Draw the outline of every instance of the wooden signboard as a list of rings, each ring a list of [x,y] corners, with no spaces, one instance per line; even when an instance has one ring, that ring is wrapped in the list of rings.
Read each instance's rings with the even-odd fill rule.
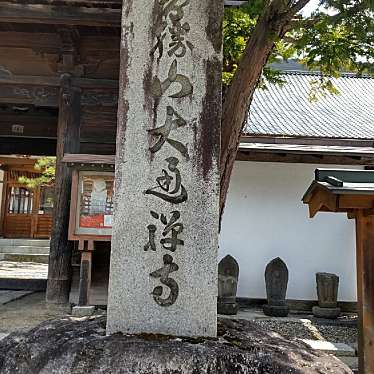
[[[73,170],[69,230],[69,240],[74,240],[111,241],[113,209],[114,172],[82,170]]]

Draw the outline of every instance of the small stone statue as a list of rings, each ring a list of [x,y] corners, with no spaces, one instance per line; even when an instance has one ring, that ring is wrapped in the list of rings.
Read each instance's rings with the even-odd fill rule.
[[[236,297],[238,281],[239,271],[239,266],[236,260],[232,256],[228,255],[220,261],[218,268],[218,314],[233,315],[237,314],[238,309],[238,305],[236,302]]]
[[[338,308],[337,303],[339,281],[339,277],[337,275],[329,273],[316,273],[317,292],[318,298],[318,306],[313,307],[313,315],[316,317],[323,318],[336,319],[340,314],[340,308]]]
[[[289,308],[286,303],[286,296],[288,281],[288,270],[286,265],[279,257],[272,260],[267,266],[265,272],[265,276],[267,299],[268,303],[265,305],[263,305],[263,311],[265,315],[279,317],[286,317],[289,312]]]

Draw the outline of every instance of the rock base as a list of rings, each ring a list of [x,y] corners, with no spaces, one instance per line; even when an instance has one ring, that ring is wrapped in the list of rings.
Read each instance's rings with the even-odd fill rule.
[[[314,352],[301,342],[288,340],[272,332],[266,332],[255,323],[242,320],[231,320],[223,318],[218,321],[218,330],[219,334],[217,339],[191,338],[177,338],[169,336],[148,334],[136,335],[125,335],[118,333],[106,337],[106,318],[96,316],[81,320],[67,318],[46,322],[26,333],[20,334],[11,334],[0,342],[0,373],[35,374],[80,374],[84,373],[97,374],[107,373],[114,374],[248,374],[256,373],[267,374],[298,374],[347,374],[352,373],[347,366],[332,356]]]
[[[318,318],[335,319],[337,319],[339,316],[341,312],[341,309],[339,308],[326,308],[324,307],[322,308],[318,306],[314,306],[312,309],[313,315]]]
[[[217,307],[218,314],[229,315],[236,315],[238,312],[238,304],[236,303],[222,303],[218,302]]]
[[[268,316],[281,317],[287,317],[289,313],[289,307],[287,306],[276,306],[265,304],[267,305],[263,305],[263,310],[264,314]]]

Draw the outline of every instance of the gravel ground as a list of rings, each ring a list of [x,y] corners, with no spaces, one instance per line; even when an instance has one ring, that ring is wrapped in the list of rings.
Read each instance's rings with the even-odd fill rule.
[[[355,345],[357,341],[357,326],[330,325],[320,324],[318,322],[305,319],[295,322],[284,321],[280,320],[256,320],[255,323],[259,324],[262,328],[276,332],[289,339],[299,338],[303,339],[324,340],[332,342],[336,342],[345,343],[351,345]]]
[[[32,328],[48,319],[57,318],[66,315],[66,310],[61,309],[46,305],[45,300],[45,292],[36,292],[4,305],[0,305],[0,333],[8,333],[23,330],[27,330]]]

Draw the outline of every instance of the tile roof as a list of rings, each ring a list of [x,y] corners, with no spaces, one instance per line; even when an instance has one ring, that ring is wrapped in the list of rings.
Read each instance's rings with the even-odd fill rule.
[[[270,84],[266,90],[261,89],[256,90],[251,107],[251,111],[244,129],[244,135],[259,136],[268,135],[275,136],[340,138],[353,139],[369,139],[374,138],[374,78],[364,77],[359,78],[349,74],[344,74],[338,79],[333,78],[332,81],[339,91],[339,95],[328,94],[315,102],[309,102],[308,97],[310,90],[310,81],[319,78],[319,73],[291,72],[283,72],[283,78],[287,83],[281,86]]]

